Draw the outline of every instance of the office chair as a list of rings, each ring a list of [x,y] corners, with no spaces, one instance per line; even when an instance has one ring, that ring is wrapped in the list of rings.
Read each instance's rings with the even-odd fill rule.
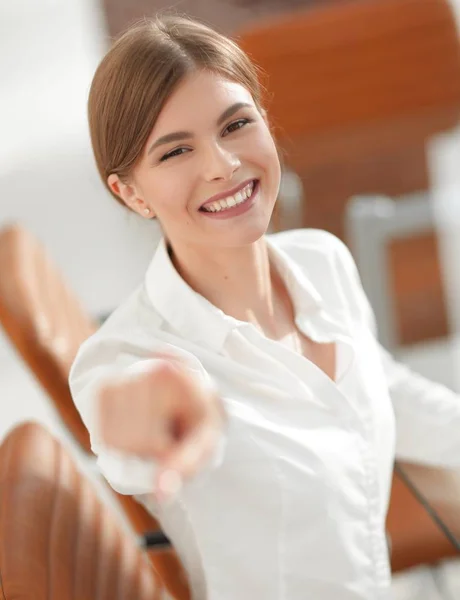
[[[133,600],[159,600],[163,597],[160,582],[145,554],[137,546],[133,536],[120,526],[119,520],[101,501],[89,481],[76,466],[68,451],[41,425],[34,423],[24,423],[9,432],[0,447],[0,596],[5,599],[26,600],[39,600],[51,598],[62,600]]]
[[[91,456],[89,435],[73,402],[68,383],[69,370],[78,349],[82,342],[97,329],[97,325],[86,313],[42,245],[29,231],[17,224],[3,228],[0,234],[0,322],[15,348],[43,387],[66,428],[79,446]],[[177,600],[185,600],[189,598],[188,584],[182,567],[175,553],[171,549],[161,552],[149,553],[152,564],[170,593]],[[133,530],[138,534],[160,529],[158,523],[134,497],[116,494],[117,499]]]

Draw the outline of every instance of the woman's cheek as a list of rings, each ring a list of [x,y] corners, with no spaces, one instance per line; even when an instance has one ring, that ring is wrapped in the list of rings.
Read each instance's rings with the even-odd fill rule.
[[[157,199],[168,212],[175,212],[185,209],[193,198],[193,172],[188,168],[182,165],[182,168],[177,168],[161,181],[156,189],[155,194]]]
[[[254,136],[251,146],[252,151],[257,155],[265,159],[269,159],[276,155],[277,155],[276,147],[273,138],[270,133],[268,129],[260,130],[257,136]]]

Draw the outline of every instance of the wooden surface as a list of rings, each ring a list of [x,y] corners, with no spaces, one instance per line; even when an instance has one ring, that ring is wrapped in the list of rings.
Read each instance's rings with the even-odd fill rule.
[[[157,12],[171,9],[177,12],[188,14],[203,21],[225,33],[230,34],[248,24],[269,16],[280,15],[293,10],[304,9],[319,3],[324,4],[329,0],[182,0],[174,2],[170,0],[103,0],[102,4],[107,20],[110,35],[115,36],[125,29],[131,22],[144,16],[151,16]]]
[[[397,320],[396,324],[400,342],[406,344],[446,336],[450,333],[450,326],[448,318],[446,299],[440,266],[438,238],[436,232],[432,231],[409,239],[393,241],[388,248],[388,260],[391,276],[394,301]]]
[[[421,564],[431,564],[447,558],[458,557],[458,551],[436,524],[398,474],[393,477],[393,487],[387,521],[387,527],[392,540],[391,562],[393,571],[400,571]],[[460,474],[449,470],[404,463],[401,466],[411,482],[424,497],[453,534],[457,541],[460,542]]]

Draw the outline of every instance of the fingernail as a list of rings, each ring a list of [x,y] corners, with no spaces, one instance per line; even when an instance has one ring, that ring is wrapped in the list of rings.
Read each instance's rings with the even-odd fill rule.
[[[176,471],[172,470],[165,470],[160,476],[158,482],[158,495],[161,497],[162,501],[166,500],[171,499],[178,494],[182,486],[182,481],[179,475]]]

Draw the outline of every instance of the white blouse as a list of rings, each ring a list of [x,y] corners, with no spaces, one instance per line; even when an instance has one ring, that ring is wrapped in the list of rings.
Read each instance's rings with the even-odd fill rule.
[[[312,362],[260,333],[253,325],[229,317],[191,289],[176,272],[163,241],[158,247],[143,283],[81,348],[69,376],[73,397],[90,434],[100,468],[113,487],[122,493],[135,495],[157,516],[184,564],[195,600],[368,600],[389,598],[391,577],[385,533],[385,523],[395,451],[399,458],[437,465],[458,466],[460,462],[460,399],[452,391],[426,380],[393,361],[375,340],[373,318],[352,258],[345,245],[329,233],[317,230],[296,230],[267,237],[270,253],[285,281],[293,302],[298,329],[317,342],[335,342],[338,354],[336,383]],[[93,412],[95,389],[114,372],[145,368],[156,352],[169,353],[185,362],[195,374],[216,384],[228,414],[227,439],[207,470],[185,485],[176,499],[165,506],[156,506],[151,495],[154,465],[129,456],[113,453],[100,444]]]

